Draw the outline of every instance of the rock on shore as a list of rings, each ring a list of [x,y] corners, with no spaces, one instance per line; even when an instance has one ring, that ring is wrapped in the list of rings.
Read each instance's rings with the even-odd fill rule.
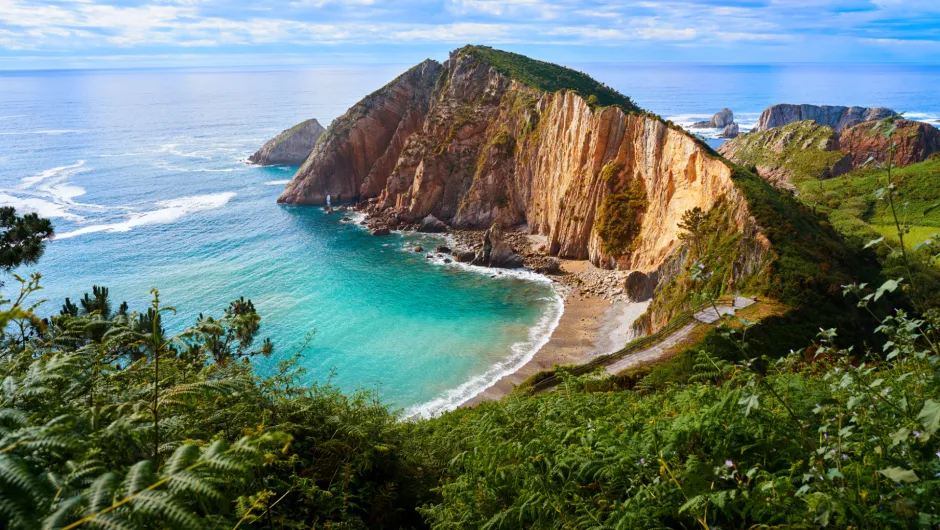
[[[264,144],[263,147],[249,157],[248,162],[260,165],[290,165],[299,166],[307,159],[320,137],[325,130],[316,119],[310,119],[282,132]]]

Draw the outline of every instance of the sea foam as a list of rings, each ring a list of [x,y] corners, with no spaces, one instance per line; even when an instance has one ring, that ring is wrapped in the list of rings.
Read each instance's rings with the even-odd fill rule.
[[[157,202],[158,209],[146,212],[139,212],[131,213],[125,221],[87,226],[73,231],[57,235],[55,239],[66,239],[96,232],[127,232],[137,227],[148,225],[172,223],[192,213],[220,208],[226,205],[237,194],[232,191],[212,194],[186,197]]]

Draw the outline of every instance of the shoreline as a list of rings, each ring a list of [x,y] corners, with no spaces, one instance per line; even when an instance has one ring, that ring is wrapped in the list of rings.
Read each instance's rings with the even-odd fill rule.
[[[559,300],[560,312],[546,336],[529,338],[542,343],[520,360],[511,351],[504,361],[493,364],[484,374],[471,377],[460,385],[429,401],[409,408],[405,413],[405,418],[435,416],[451,410],[475,406],[483,402],[499,400],[511,393],[516,386],[535,373],[565,364],[583,364],[598,356],[617,351],[633,338],[632,323],[648,308],[649,302],[630,302],[623,293],[624,279],[628,271],[614,271],[597,268],[587,260],[570,260],[546,256],[544,236],[532,235],[517,229],[508,233],[513,249],[525,258],[526,266],[522,269],[495,269],[513,275],[521,272],[539,276],[539,280],[551,284]],[[440,237],[452,251],[434,256],[434,262],[443,261],[449,265],[474,269],[479,273],[493,273],[493,268],[476,266],[449,260],[456,251],[479,250],[476,238],[484,230],[450,230],[445,233],[423,235]],[[370,212],[356,206],[341,210],[353,214],[354,223],[367,231],[371,226]],[[551,275],[534,269],[545,266],[546,260],[556,261],[556,273]],[[412,227],[394,227],[395,232],[418,232]],[[492,378],[494,369],[499,372],[490,382],[480,380]],[[476,391],[462,399],[470,391]]]
[[[635,303],[620,299],[612,299],[589,293],[574,285],[569,285],[566,293],[559,292],[563,302],[563,313],[547,342],[537,350],[530,360],[516,370],[503,376],[494,383],[458,406],[458,408],[472,407],[487,401],[497,401],[508,395],[527,378],[540,371],[552,369],[555,365],[570,364],[582,364],[598,356],[620,350],[632,337],[632,325],[635,319],[646,310],[649,302]],[[562,260],[562,271],[568,275],[578,275],[594,268],[588,261],[574,260]]]

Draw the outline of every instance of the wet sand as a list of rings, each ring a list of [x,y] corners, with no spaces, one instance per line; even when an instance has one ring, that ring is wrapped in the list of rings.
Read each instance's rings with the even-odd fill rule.
[[[461,406],[472,406],[484,401],[497,400],[509,394],[514,387],[533,374],[560,364],[583,363],[598,355],[612,352],[622,347],[629,338],[629,328],[634,318],[645,310],[645,305],[613,302],[600,297],[583,295],[576,287],[572,287],[565,298],[564,311],[558,325],[547,342],[528,363],[515,372],[504,377]],[[591,266],[587,261],[566,261],[561,265],[566,272],[577,273]]]

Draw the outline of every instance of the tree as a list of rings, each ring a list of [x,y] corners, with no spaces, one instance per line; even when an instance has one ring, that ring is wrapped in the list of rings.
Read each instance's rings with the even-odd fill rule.
[[[702,255],[702,248],[706,234],[707,214],[699,207],[695,207],[684,212],[678,225],[680,229],[684,230],[686,233],[680,235],[681,240],[691,243],[696,259],[701,259]]]
[[[54,230],[49,220],[41,218],[36,213],[30,213],[23,216],[18,216],[13,207],[0,207],[0,227],[3,231],[0,237],[0,268],[8,272],[23,264],[31,264],[37,262],[43,253],[45,240],[53,236]]]

